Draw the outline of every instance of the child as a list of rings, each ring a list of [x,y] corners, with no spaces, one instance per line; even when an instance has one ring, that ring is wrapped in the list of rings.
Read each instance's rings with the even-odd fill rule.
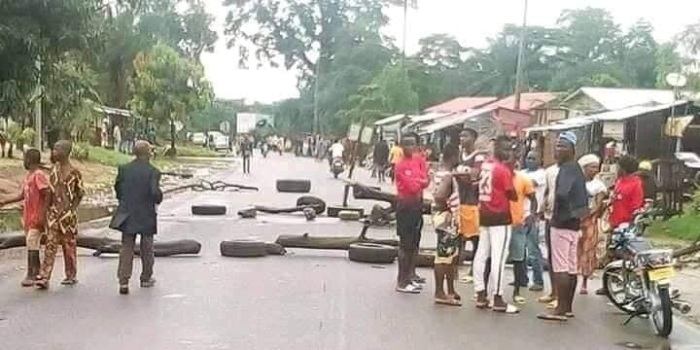
[[[447,145],[443,151],[440,169],[435,175],[436,188],[433,196],[436,208],[436,213],[433,217],[433,222],[437,235],[437,245],[434,269],[436,284],[434,303],[453,306],[461,306],[461,298],[454,288],[454,282],[457,277],[457,264],[459,260],[461,241],[456,223],[456,216],[459,206],[459,199],[456,179],[451,175],[459,161],[459,149],[453,145]],[[444,279],[447,283],[447,294],[443,290]]]
[[[24,181],[22,191],[15,197],[4,201],[0,201],[0,207],[24,200],[23,218],[22,220],[26,238],[26,245],[28,253],[28,261],[27,274],[21,285],[24,287],[30,287],[34,285],[34,281],[40,272],[40,251],[41,237],[44,230],[46,214],[46,206],[50,193],[47,179],[44,173],[40,169],[40,161],[41,156],[39,151],[35,149],[28,149],[24,154],[24,166],[28,173]]]

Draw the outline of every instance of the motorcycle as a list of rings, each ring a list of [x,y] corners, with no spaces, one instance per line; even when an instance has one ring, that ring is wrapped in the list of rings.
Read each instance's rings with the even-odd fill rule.
[[[342,159],[343,158],[337,157],[332,160],[330,169],[336,179],[338,178],[339,174],[343,172],[344,170],[344,164]]]
[[[635,317],[648,318],[656,335],[663,337],[668,337],[672,330],[673,307],[670,282],[675,272],[673,266],[673,251],[669,249],[654,249],[648,241],[642,237],[645,229],[650,222],[651,210],[647,209],[637,212],[631,224],[623,224],[613,230],[611,237],[608,242],[608,251],[616,258],[604,268],[603,283],[610,301],[619,309],[630,316],[623,324],[627,324]]]

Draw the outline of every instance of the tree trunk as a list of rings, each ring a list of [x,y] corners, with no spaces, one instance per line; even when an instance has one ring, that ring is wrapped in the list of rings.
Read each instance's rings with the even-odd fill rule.
[[[674,250],[673,255],[674,258],[678,258],[682,256],[693,254],[700,251],[700,243],[696,242],[686,247]]]
[[[199,254],[201,247],[199,242],[192,240],[179,240],[175,241],[154,242],[154,255],[159,257],[186,254]],[[92,237],[79,235],[77,241],[78,247],[90,249],[96,251],[93,255],[98,256],[105,253],[119,253],[121,246],[121,241],[114,239],[102,237]],[[0,250],[26,246],[26,237],[23,235],[18,235],[0,236]],[[140,249],[137,244],[135,251],[138,256]],[[42,239],[42,243],[45,243],[46,235]]]
[[[170,118],[170,129],[171,143],[171,147],[169,151],[171,157],[175,157],[176,155],[176,148],[175,143],[176,130],[173,118]]]

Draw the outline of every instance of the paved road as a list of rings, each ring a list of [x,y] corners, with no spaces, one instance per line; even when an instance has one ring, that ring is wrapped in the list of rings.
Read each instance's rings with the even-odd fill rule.
[[[195,238],[204,243],[199,257],[162,258],[155,261],[158,284],[154,289],[141,290],[132,281],[132,295],[118,296],[115,273],[117,261],[114,257],[93,258],[87,250],[81,253],[79,271],[80,285],[63,288],[56,283],[48,293],[19,288],[22,271],[12,271],[0,280],[0,313],[8,319],[0,322],[0,349],[16,350],[149,349],[156,350],[207,349],[472,349],[622,349],[621,343],[632,342],[648,349],[700,349],[700,334],[696,331],[678,322],[669,343],[652,336],[647,322],[638,320],[625,327],[619,326],[623,318],[597,296],[579,297],[576,306],[577,318],[565,325],[539,322],[534,316],[542,309],[538,303],[527,303],[522,314],[509,316],[476,310],[468,303],[462,308],[439,307],[432,304],[429,291],[417,296],[398,295],[392,290],[396,265],[381,268],[349,262],[340,252],[295,251],[289,256],[247,260],[219,257],[218,246],[219,240],[250,237],[271,240],[280,234],[352,235],[360,231],[358,223],[342,223],[329,219],[309,226],[300,217],[238,220],[233,213],[224,218],[194,218],[189,213],[190,204],[221,203],[228,205],[231,212],[251,203],[279,205],[293,204],[297,195],[274,193],[274,179],[278,177],[312,178],[312,191],[334,203],[340,203],[342,186],[327,173],[325,165],[306,159],[272,156],[266,159],[254,158],[252,176],[245,177],[233,171],[215,176],[230,181],[239,181],[260,186],[260,193],[182,193],[161,206],[161,239]],[[372,236],[391,237],[392,231],[374,230]],[[471,286],[459,285],[463,296],[472,295]],[[114,234],[104,230],[95,230],[89,234]],[[61,278],[61,262],[57,262],[57,279]],[[426,234],[425,245],[431,245],[431,235]],[[430,270],[422,270],[422,275],[429,276]],[[360,171],[359,178],[366,178],[364,171]]]

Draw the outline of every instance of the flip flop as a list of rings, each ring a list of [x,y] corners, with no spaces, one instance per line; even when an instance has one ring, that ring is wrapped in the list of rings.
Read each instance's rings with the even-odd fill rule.
[[[475,304],[476,308],[481,309],[486,309],[490,308],[490,305],[488,301],[485,301],[481,302],[477,301]]]
[[[459,279],[460,283],[469,284],[473,283],[473,277],[471,276],[466,276]]]
[[[517,307],[511,304],[506,304],[505,306],[497,307],[494,306],[492,310],[495,312],[509,314],[516,314],[520,313],[520,309]]]
[[[461,296],[457,294],[452,294],[449,296],[458,301],[461,301]]]
[[[550,314],[540,314],[536,316],[539,319],[549,321],[553,321],[564,322],[568,321],[567,317],[566,316]]]
[[[539,298],[538,297],[538,302],[543,303],[549,303],[555,300],[556,299],[552,296],[548,295],[544,296],[543,296]]]
[[[521,305],[526,303],[526,299],[523,297],[518,295],[513,297],[514,303],[518,304],[522,304]]]
[[[545,307],[548,309],[556,309],[558,305],[558,301],[556,299],[552,301]]]
[[[462,306],[461,302],[452,298],[443,299],[437,298],[435,298],[434,301],[437,304],[451,306]]]
[[[566,312],[568,313],[565,313],[565,317],[570,318],[575,318],[575,317],[574,313],[570,312]]]

